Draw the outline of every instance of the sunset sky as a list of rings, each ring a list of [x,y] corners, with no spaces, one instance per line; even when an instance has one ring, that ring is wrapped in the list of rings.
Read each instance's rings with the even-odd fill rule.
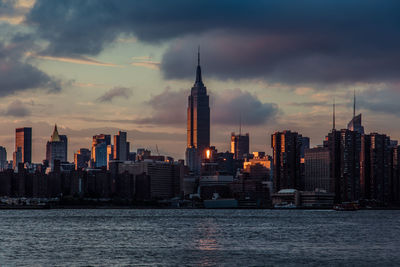
[[[400,139],[400,1],[284,1],[183,1],[147,1],[65,1],[61,0],[35,1],[24,0],[14,1],[0,0],[0,145],[5,146],[10,160],[14,151],[15,127],[33,127],[33,162],[41,162],[45,157],[45,144],[50,138],[54,124],[58,125],[59,133],[67,135],[69,140],[68,157],[72,162],[73,152],[81,148],[90,148],[92,135],[103,133],[115,135],[119,130],[127,131],[132,150],[143,147],[154,151],[157,144],[160,153],[183,159],[186,146],[186,116],[187,98],[195,78],[197,46],[201,46],[201,62],[204,82],[210,95],[211,109],[211,143],[221,151],[229,150],[230,133],[239,129],[239,120],[242,116],[242,132],[250,132],[250,151],[270,151],[270,134],[278,130],[291,129],[311,138],[311,145],[320,144],[332,127],[332,100],[336,100],[336,128],[345,128],[352,115],[353,89],[357,94],[357,113],[363,113],[363,124],[367,132],[387,133],[393,139]]]

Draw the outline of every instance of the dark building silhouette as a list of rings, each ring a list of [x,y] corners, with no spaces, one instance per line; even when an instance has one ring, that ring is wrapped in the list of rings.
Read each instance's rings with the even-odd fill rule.
[[[360,181],[361,187],[361,199],[373,199],[382,202],[390,202],[393,198],[394,195],[393,190],[396,186],[396,184],[393,180],[392,176],[394,172],[393,160],[398,154],[393,155],[393,149],[391,146],[389,137],[383,134],[372,133],[369,135],[363,135],[362,139],[361,164],[361,177]]]
[[[362,115],[360,114],[359,113],[356,117],[356,99],[355,92],[354,92],[353,111],[353,116],[352,120],[348,123],[347,129],[351,131],[355,131],[359,133],[360,134],[364,134],[364,128],[362,125]]]
[[[25,127],[23,128],[17,128],[16,130],[15,143],[15,152],[18,152],[20,149],[21,155],[20,162],[14,162],[15,166],[18,166],[18,163],[31,163],[32,161],[32,128],[30,127]]]
[[[302,170],[300,158],[303,136],[295,132],[288,131],[276,132],[271,136],[271,146],[273,150],[273,166],[274,192],[277,192],[282,189],[295,189],[302,190],[303,186],[302,175]]]
[[[234,155],[234,159],[239,160],[241,160],[249,156],[249,134],[247,133],[243,136],[240,132],[237,136],[233,131],[231,134],[231,151]]]
[[[210,146],[210,118],[209,97],[207,94],[207,90],[202,80],[200,61],[200,53],[198,53],[198,63],[196,73],[196,79],[194,85],[191,90],[191,94],[188,98],[187,119],[187,144],[186,161],[189,167],[193,171],[199,171],[201,160],[204,156],[205,149]]]

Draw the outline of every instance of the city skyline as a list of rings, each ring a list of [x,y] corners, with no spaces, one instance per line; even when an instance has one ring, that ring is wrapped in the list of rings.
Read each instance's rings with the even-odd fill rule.
[[[384,6],[372,3],[359,7],[356,0],[349,3],[350,8],[343,3],[329,4],[351,16],[343,18],[321,4],[312,2],[304,5],[284,5],[274,1],[258,6],[254,3],[222,2],[217,5],[210,2],[185,4],[186,13],[180,17],[174,13],[183,2],[175,1],[168,7],[149,4],[139,8],[136,3],[108,3],[115,8],[107,8],[106,2],[100,1],[96,4],[78,5],[70,1],[63,5],[55,1],[2,1],[0,6],[1,40],[0,53],[5,55],[1,61],[2,75],[0,109],[2,116],[0,135],[0,144],[5,147],[11,160],[14,144],[14,129],[20,127],[33,127],[33,162],[39,162],[45,158],[45,146],[55,123],[69,139],[68,160],[72,161],[73,153],[83,147],[90,147],[91,136],[102,133],[113,134],[121,130],[127,132],[133,149],[143,147],[154,150],[157,145],[161,152],[179,158],[183,158],[186,145],[186,102],[196,65],[196,47],[201,46],[203,71],[210,94],[211,122],[211,143],[223,151],[229,150],[230,132],[238,132],[240,114],[247,114],[242,118],[243,132],[250,132],[250,150],[270,152],[269,135],[276,131],[290,129],[310,137],[312,145],[320,144],[324,135],[331,129],[331,103],[334,96],[337,104],[336,128],[345,128],[351,118],[353,89],[358,93],[358,112],[362,113],[366,132],[383,132],[395,139],[400,139],[399,114],[396,107],[400,96],[397,63],[398,51],[393,49],[399,41],[394,33],[398,26],[394,20],[397,3],[391,0]],[[141,8],[149,14],[157,13],[158,7],[175,15],[164,17],[150,16],[147,23],[134,11]],[[108,19],[102,24],[94,23],[101,13]],[[192,20],[199,10],[207,10],[199,20]],[[273,15],[267,10],[279,7],[283,11]],[[82,29],[96,29],[90,34],[82,35]],[[227,18],[224,23],[210,9]],[[166,30],[161,32],[156,25],[165,24]],[[241,10],[247,10],[255,16],[247,17]],[[316,38],[304,38],[311,31]],[[361,32],[355,24],[365,25]],[[324,28],[332,29],[327,37]],[[234,26],[241,21],[247,22],[238,27]],[[346,40],[351,37],[354,42],[350,45]],[[84,19],[89,12],[93,17]],[[74,14],[72,19],[64,14]],[[321,21],[317,24],[312,22],[317,19]],[[264,18],[264,13],[271,15]]]

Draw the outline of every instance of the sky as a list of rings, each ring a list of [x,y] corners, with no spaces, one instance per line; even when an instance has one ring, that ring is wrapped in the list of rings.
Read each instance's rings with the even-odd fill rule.
[[[186,119],[187,97],[194,82],[198,47],[200,45],[203,80],[210,96],[211,120],[211,143],[220,151],[228,151],[231,132],[238,132],[240,117],[242,121],[242,132],[250,132],[250,151],[270,151],[270,136],[273,132],[289,129],[310,137],[312,146],[320,144],[332,127],[332,101],[336,101],[336,128],[345,128],[352,116],[353,92],[357,94],[357,113],[362,113],[365,132],[385,133],[395,140],[400,139],[400,28],[400,1],[347,0],[305,1],[274,0],[266,1],[205,0],[201,1],[172,0],[168,1],[50,0],[0,0],[0,145],[6,147],[9,160],[14,152],[15,127],[33,127],[33,162],[41,162],[45,157],[45,146],[56,123],[60,134],[67,134],[69,143],[68,158],[72,161],[74,152],[80,148],[90,148],[92,136],[101,133],[114,135],[120,130],[127,131],[132,150],[145,148],[175,157],[183,159],[186,146]]]

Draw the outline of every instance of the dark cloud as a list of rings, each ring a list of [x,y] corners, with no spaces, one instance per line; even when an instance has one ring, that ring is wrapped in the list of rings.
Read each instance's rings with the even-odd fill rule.
[[[182,0],[162,1],[151,0],[145,1],[67,1],[38,0],[27,18],[27,22],[37,26],[39,36],[50,42],[45,53],[61,56],[96,55],[109,45],[121,34],[129,36],[133,35],[142,41],[156,43],[166,40],[174,40],[162,61],[161,68],[166,78],[186,78],[192,76],[193,66],[193,51],[198,44],[202,46],[205,68],[209,75],[221,79],[261,78],[279,82],[292,83],[337,83],[363,81],[397,80],[400,72],[400,53],[398,49],[400,44],[398,12],[400,8],[400,2],[395,0],[382,2],[369,0],[365,1],[321,1],[313,0],[304,2],[270,1],[186,1]]]
[[[381,113],[390,115],[394,115],[400,118],[400,111],[399,107],[400,99],[400,84],[385,84],[383,85],[377,85],[373,87],[367,87],[364,91],[357,93],[357,98],[356,103],[357,109],[366,110],[373,112]]]
[[[61,82],[45,73],[29,62],[29,58],[25,55],[35,48],[35,46],[30,36],[20,35],[15,35],[11,41],[7,42],[0,42],[0,96],[4,96],[30,89],[45,89],[51,91],[59,91],[61,88]]]
[[[28,108],[26,104],[22,103],[20,100],[16,100],[11,103],[8,106],[5,112],[4,111],[4,115],[8,116],[21,117],[25,117],[30,115],[31,113],[30,109]]]
[[[262,125],[275,119],[275,117],[278,113],[278,106],[273,103],[265,103],[259,100],[257,96],[239,89],[234,89],[232,90],[225,90],[215,94],[215,100],[212,109],[211,118],[212,122],[222,125],[239,125],[240,117],[243,125]]]
[[[113,88],[112,88],[106,92],[101,96],[98,99],[97,97],[97,101],[102,102],[110,102],[115,98],[117,97],[122,98],[128,98],[130,97],[132,93],[131,89],[123,87],[115,87]]]
[[[271,103],[264,103],[258,99],[255,95],[243,91],[239,89],[225,90],[215,93],[210,93],[211,122],[220,125],[239,125],[241,117],[243,125],[262,125],[267,122],[274,120],[278,112],[278,105]],[[153,111],[152,116],[136,120],[136,123],[171,125],[179,125],[184,126],[186,121],[186,107],[188,90],[184,90],[174,91],[168,88],[160,94],[155,95],[146,103],[152,107]]]

